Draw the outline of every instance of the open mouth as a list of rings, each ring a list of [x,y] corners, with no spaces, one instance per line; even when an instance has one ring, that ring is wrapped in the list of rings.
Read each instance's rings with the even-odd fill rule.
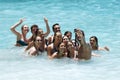
[[[81,39],[80,35],[77,35],[77,39],[80,40],[81,40]]]

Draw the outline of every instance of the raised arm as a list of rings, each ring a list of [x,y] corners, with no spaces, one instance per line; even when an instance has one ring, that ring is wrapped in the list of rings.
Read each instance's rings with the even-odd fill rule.
[[[20,25],[23,21],[25,19],[20,19],[17,23],[13,25],[10,29],[17,37],[17,39],[18,41],[20,37],[21,39],[21,35],[17,30],[16,32],[16,27]]]
[[[48,20],[45,16],[44,19],[46,26],[47,32],[44,33],[44,35],[46,38],[49,34],[50,32],[49,23],[48,25]]]

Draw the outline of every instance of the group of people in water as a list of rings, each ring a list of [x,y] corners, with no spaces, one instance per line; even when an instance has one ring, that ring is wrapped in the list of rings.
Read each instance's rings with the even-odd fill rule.
[[[93,53],[92,54],[92,50],[104,50],[109,51],[109,48],[107,47],[100,48],[98,44],[98,40],[96,36],[92,36],[90,37],[90,41],[88,44],[85,39],[85,34],[83,30],[79,29],[74,29],[75,37],[75,39],[72,39],[72,32],[70,31],[66,31],[63,36],[60,28],[61,28],[59,24],[57,23],[53,24],[52,29],[54,34],[49,37],[48,36],[50,33],[50,28],[48,23],[48,19],[45,17],[44,16],[44,20],[46,27],[46,32],[44,32],[40,27],[39,29],[38,25],[33,25],[31,26],[31,30],[32,36],[29,38],[26,37],[28,32],[29,32],[29,27],[27,25],[23,25],[21,28],[21,33],[15,29],[24,22],[24,19],[20,19],[17,23],[13,25],[10,29],[17,37],[16,44],[16,46],[26,46],[25,48],[25,52],[29,54],[28,55],[36,56],[40,54],[44,53],[44,51],[46,51],[48,56],[48,58],[52,59],[55,58],[59,58],[66,57],[78,60],[84,59],[85,60],[90,60],[92,55],[97,56],[97,54]]]

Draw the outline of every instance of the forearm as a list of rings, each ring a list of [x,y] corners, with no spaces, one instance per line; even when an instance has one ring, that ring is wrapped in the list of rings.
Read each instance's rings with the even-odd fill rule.
[[[22,19],[19,21],[10,28],[11,31],[18,36],[20,33],[14,29],[24,21]]]
[[[21,20],[19,21],[11,27],[11,30],[16,30],[14,29],[22,23],[22,21]]]
[[[48,25],[48,21],[45,17],[44,19],[46,26],[47,32],[44,33],[44,34],[46,38],[49,34],[50,32],[49,23]]]

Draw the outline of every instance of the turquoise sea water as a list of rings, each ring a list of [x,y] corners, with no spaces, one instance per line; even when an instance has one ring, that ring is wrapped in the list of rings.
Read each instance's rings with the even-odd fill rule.
[[[54,80],[106,80],[119,80],[120,68],[120,36],[120,0],[0,0],[0,54],[0,80]],[[68,59],[59,59],[49,60],[46,55],[46,53],[37,57],[30,57],[24,54],[24,47],[19,48],[14,46],[16,38],[14,34],[13,35],[9,28],[21,18],[26,18],[26,20],[23,24],[28,24],[30,27],[32,24],[36,24],[45,31],[46,31],[45,24],[43,20],[44,15],[48,18],[51,31],[51,36],[52,32],[52,28],[51,26],[55,23],[59,23],[61,26],[62,33],[63,33],[68,30],[72,31],[73,35],[73,39],[74,38],[74,34],[73,32],[74,28],[79,28],[83,30],[84,30],[86,37],[86,41],[89,42],[89,37],[93,35],[97,36],[99,40],[99,46],[104,47],[102,46],[107,46],[110,48],[110,52],[104,51],[95,52],[102,55],[101,57],[94,57],[89,61],[76,61]],[[16,28],[20,31],[20,27]],[[31,35],[29,32],[28,37]]]

